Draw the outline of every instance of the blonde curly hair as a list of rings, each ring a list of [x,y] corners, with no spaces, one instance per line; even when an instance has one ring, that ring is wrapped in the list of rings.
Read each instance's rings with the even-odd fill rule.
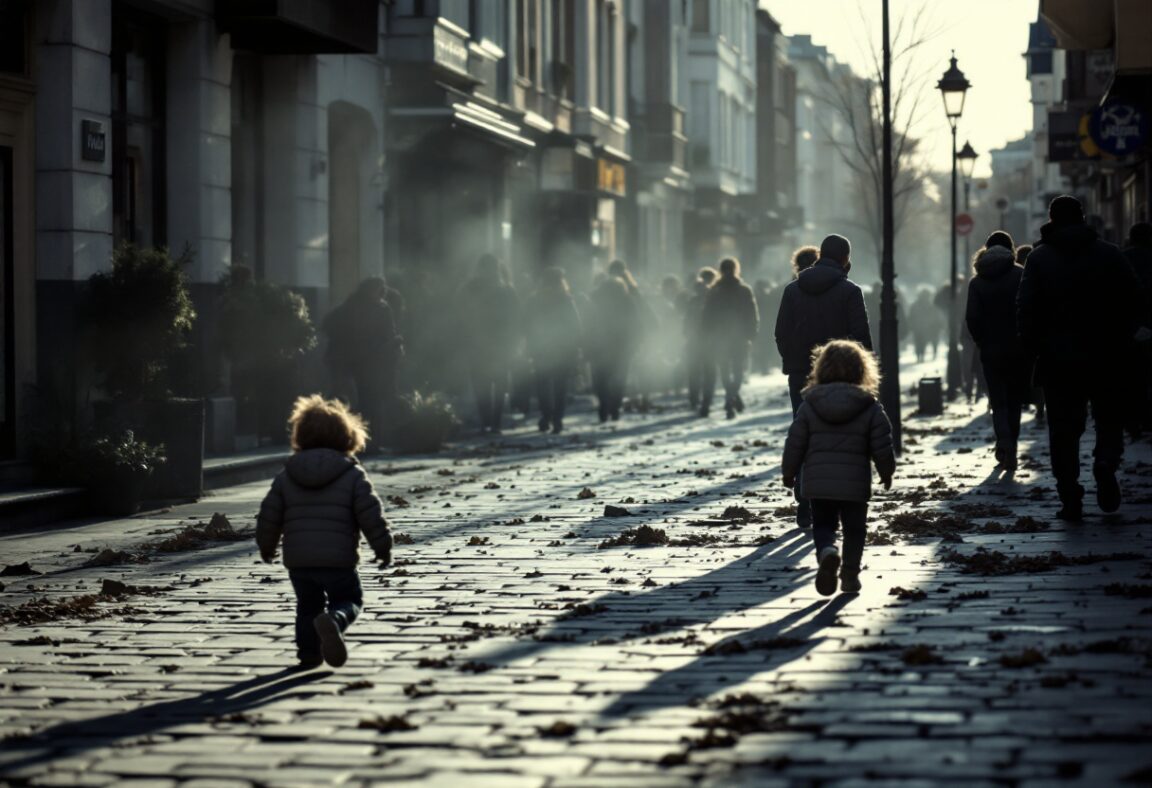
[[[317,448],[328,448],[350,455],[357,454],[365,449],[369,436],[368,430],[361,416],[349,410],[343,402],[334,399],[329,400],[318,394],[299,397],[295,402],[288,423],[291,435],[291,446],[294,452]]]
[[[816,385],[837,382],[843,382],[858,386],[875,397],[879,395],[880,372],[875,356],[860,343],[853,340],[833,340],[812,350],[812,370],[807,379],[805,391]]]

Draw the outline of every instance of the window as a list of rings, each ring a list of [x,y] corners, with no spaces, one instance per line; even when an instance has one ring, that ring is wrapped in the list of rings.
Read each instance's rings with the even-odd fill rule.
[[[699,33],[708,33],[710,30],[710,6],[711,0],[692,0],[692,31]]]
[[[572,98],[572,79],[575,71],[574,64],[574,24],[575,20],[573,0],[552,0],[552,10],[553,18],[551,28],[552,39],[551,46],[552,58],[550,80],[552,92],[559,97],[568,99]]]
[[[142,246],[160,246],[166,241],[165,220],[166,159],[165,146],[165,83],[166,67],[164,55],[165,26],[162,21],[117,4],[113,9],[112,74],[112,157],[114,238],[117,243],[128,241]]]

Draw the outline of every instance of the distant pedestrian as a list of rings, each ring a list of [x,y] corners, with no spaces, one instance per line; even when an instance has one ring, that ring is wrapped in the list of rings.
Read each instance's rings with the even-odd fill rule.
[[[776,348],[771,326],[765,317],[777,315],[783,288],[762,279],[756,281],[753,287],[758,313],[761,318],[757,337],[754,343],[752,369],[761,374],[768,374],[779,363],[778,352]]]
[[[569,382],[577,366],[582,332],[581,319],[562,269],[552,266],[541,271],[539,288],[528,300],[525,307],[525,325],[528,353],[531,361],[541,412],[538,427],[541,432],[551,430],[554,435],[562,432]]]
[[[1015,315],[1016,296],[1024,269],[1017,262],[1012,238],[1002,230],[991,234],[974,257],[974,275],[969,284],[965,314],[967,328],[977,347],[988,389],[996,438],[995,457],[998,465],[1007,471],[1014,471],[1017,466],[1017,447],[1020,430],[1021,411],[1028,396],[1029,372],[1022,347],[1016,332]]]
[[[945,322],[938,308],[933,301],[933,292],[928,289],[922,289],[908,311],[909,330],[912,337],[915,355],[918,362],[927,361],[927,350],[931,348],[931,360],[937,360],[938,346]]]
[[[717,271],[709,266],[700,269],[693,285],[693,293],[684,304],[683,323],[683,334],[685,342],[685,354],[688,382],[688,394],[690,407],[696,412],[699,408],[700,402],[706,398],[711,403],[715,386],[715,361],[712,356],[706,340],[703,325],[704,306],[709,288],[717,276]]]
[[[719,265],[719,276],[710,287],[704,302],[703,329],[716,365],[710,369],[718,369],[722,386],[725,391],[725,410],[727,418],[731,419],[746,408],[740,394],[752,342],[758,333],[759,317],[753,290],[740,278],[740,261],[730,257],[722,260]],[[700,416],[707,416],[711,403],[712,386],[706,385],[700,411]]]
[[[1140,332],[1140,284],[1131,266],[1117,247],[1098,238],[1096,231],[1086,224],[1080,201],[1064,194],[1054,199],[1049,206],[1050,221],[1041,229],[1041,239],[1025,265],[1017,300],[1017,326],[1024,348],[1037,357],[1037,374],[1043,387],[1048,410],[1051,465],[1062,507],[1056,517],[1077,522],[1082,516],[1084,488],[1079,484],[1079,447],[1090,403],[1096,432],[1093,469],[1097,503],[1104,512],[1115,512],[1123,501],[1116,476],[1123,454],[1123,389],[1116,381],[1131,365],[1130,345]]]
[[[337,668],[348,660],[343,635],[363,609],[363,594],[357,569],[359,536],[363,534],[378,560],[386,566],[390,561],[393,539],[378,496],[355,455],[364,449],[368,436],[364,422],[339,401],[314,395],[297,399],[289,421],[293,455],[273,481],[257,515],[256,541],[264,563],[271,563],[282,541],[283,561],[296,595],[295,642],[301,668],[314,668],[325,662]]]
[[[859,576],[866,533],[867,503],[871,496],[871,467],[873,463],[886,490],[890,488],[896,465],[890,421],[878,401],[879,371],[874,355],[859,342],[836,339],[816,349],[813,367],[803,394],[803,401],[788,432],[782,462],[783,483],[789,488],[798,485],[801,497],[811,502],[814,541],[818,564],[815,589],[824,596],[835,593],[838,569],[841,592],[856,593],[861,589]],[[836,546],[837,526],[843,528],[843,558]]]
[[[862,290],[847,277],[851,267],[851,245],[847,238],[837,235],[828,235],[820,245],[818,260],[806,267],[801,267],[810,247],[801,248],[793,258],[798,277],[785,288],[776,322],[775,337],[782,359],[783,372],[788,376],[789,393],[794,416],[802,403],[801,392],[812,369],[812,354],[815,348],[834,339],[848,339],[858,341],[870,352],[873,348]],[[797,525],[803,529],[811,526],[811,513],[809,505],[797,488]]]
[[[354,292],[324,319],[321,328],[327,339],[324,357],[336,393],[350,401],[366,420],[375,439],[368,451],[375,451],[390,425],[386,425],[386,415],[394,412],[398,396],[398,368],[404,353],[403,341],[397,330],[394,311],[386,299],[390,289],[382,277],[371,277],[362,281]],[[354,389],[354,398],[349,389]]]
[[[475,398],[481,432],[501,434],[503,410],[509,388],[512,363],[516,355],[521,336],[519,301],[515,292],[502,275],[499,261],[491,253],[479,257],[474,275],[462,293],[457,315],[461,321],[459,337]]]
[[[588,352],[593,386],[598,402],[598,414],[601,423],[619,420],[630,366],[642,334],[644,323],[640,315],[641,306],[638,296],[634,296],[629,284],[636,286],[632,278],[609,274],[603,277],[591,293],[591,313],[585,325],[586,335],[585,347]]]

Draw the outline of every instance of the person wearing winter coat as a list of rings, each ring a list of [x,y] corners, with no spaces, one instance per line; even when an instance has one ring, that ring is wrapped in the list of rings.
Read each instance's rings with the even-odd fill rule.
[[[478,260],[474,276],[464,288],[458,313],[463,352],[475,398],[481,432],[501,434],[503,409],[509,386],[512,361],[516,354],[521,335],[519,300],[515,292],[502,276],[499,261],[492,254],[484,254]]]
[[[740,262],[734,258],[724,258],[719,265],[719,277],[709,289],[705,299],[702,325],[725,391],[725,409],[727,418],[732,419],[737,412],[743,412],[744,405],[740,392],[751,346],[758,332],[759,316],[753,291],[740,277]],[[707,416],[710,408],[712,387],[706,385],[700,409],[700,416]]]
[[[351,381],[355,389],[354,407],[362,414],[376,439],[369,449],[374,450],[386,430],[385,415],[394,409],[397,399],[398,369],[404,354],[403,341],[397,330],[394,310],[385,298],[390,290],[382,277],[371,277],[362,281],[354,292],[324,319],[321,328],[327,339],[324,358],[337,392],[344,395],[344,385]]]
[[[591,292],[591,314],[586,326],[586,349],[589,355],[593,387],[598,401],[598,414],[601,423],[618,420],[621,412],[629,369],[644,325],[639,297],[633,294],[627,281],[620,276],[606,275]]]
[[[859,577],[866,531],[867,503],[871,496],[871,465],[875,466],[884,487],[889,490],[896,467],[890,421],[878,400],[879,374],[874,354],[857,341],[835,340],[817,348],[803,399],[789,430],[782,460],[783,483],[789,488],[798,485],[801,497],[811,502],[813,521],[813,539],[817,554],[818,567],[815,584],[820,595],[835,593],[838,569],[841,591],[856,594],[861,588]],[[835,544],[838,524],[843,530],[843,557]]]
[[[363,609],[363,594],[357,569],[359,537],[362,533],[378,560],[385,566],[390,562],[393,539],[379,498],[355,455],[364,449],[368,435],[363,421],[340,401],[314,395],[297,399],[289,421],[293,453],[262,502],[257,517],[256,540],[262,560],[270,564],[282,543],[284,564],[296,595],[295,643],[300,667],[315,668],[324,662],[337,668],[348,660],[343,634]]]
[[[1082,518],[1084,488],[1080,484],[1079,446],[1090,403],[1096,430],[1093,467],[1097,503],[1104,512],[1116,512],[1122,501],[1116,474],[1123,456],[1123,392],[1115,378],[1131,365],[1130,347],[1141,327],[1139,282],[1130,264],[1117,247],[1098,238],[1096,231],[1086,224],[1082,206],[1073,196],[1061,195],[1049,204],[1050,221],[1041,228],[1041,240],[1032,251],[1024,267],[1017,298],[1017,327],[1024,349],[1036,357],[1036,373],[1044,390],[1048,413],[1051,466],[1062,506],[1056,516],[1074,522]]]
[[[551,267],[542,271],[538,290],[529,298],[525,306],[525,325],[528,353],[531,360],[541,412],[538,428],[542,433],[551,429],[554,435],[562,432],[567,398],[568,384],[578,360],[582,328],[581,319],[561,268]]]
[[[1013,241],[1006,232],[998,231],[990,235],[983,246],[974,256],[974,275],[969,284],[965,314],[967,328],[977,347],[988,389],[996,438],[995,455],[998,465],[1007,471],[1014,471],[1017,466],[1017,447],[1020,431],[1021,411],[1028,397],[1028,367],[1015,327],[1015,301],[1024,268],[1017,264]]]
[[[775,337],[782,360],[783,371],[788,377],[789,394],[794,416],[802,403],[801,392],[812,369],[812,353],[815,348],[834,339],[849,339],[859,342],[871,352],[873,346],[863,294],[859,286],[849,279],[851,245],[848,239],[838,235],[828,235],[821,244],[817,261],[807,268],[799,271],[796,279],[785,288],[776,322]],[[811,509],[797,488],[797,525],[805,529],[811,525]]]
[[[711,403],[715,386],[715,363],[704,336],[703,323],[704,307],[709,288],[717,276],[716,270],[710,267],[702,267],[698,273],[694,283],[692,295],[685,301],[682,323],[683,333],[685,340],[685,355],[687,371],[689,404],[693,410],[698,410],[701,401],[705,399]]]

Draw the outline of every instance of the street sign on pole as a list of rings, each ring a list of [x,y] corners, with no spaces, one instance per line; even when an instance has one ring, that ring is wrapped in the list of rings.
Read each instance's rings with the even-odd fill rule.
[[[961,213],[956,216],[955,224],[956,226],[956,231],[959,235],[964,236],[968,235],[974,228],[974,218],[969,214],[965,213]]]

